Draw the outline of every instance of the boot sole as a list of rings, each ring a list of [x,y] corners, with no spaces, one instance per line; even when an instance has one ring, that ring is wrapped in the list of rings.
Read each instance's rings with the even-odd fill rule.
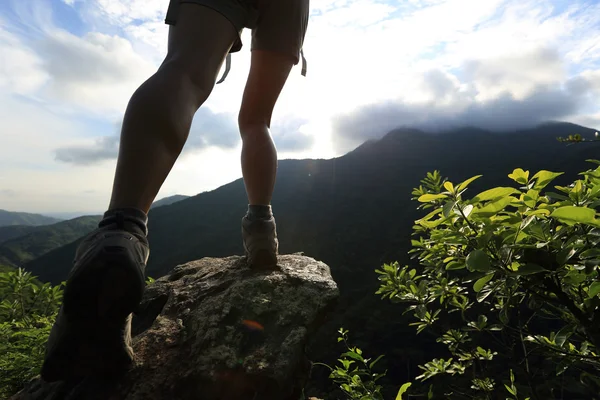
[[[111,246],[108,242],[93,256],[94,261],[75,273],[69,280],[63,296],[64,328],[56,344],[47,355],[42,370],[42,378],[47,382],[76,379],[88,376],[99,376],[110,378],[122,374],[132,365],[133,353],[128,339],[129,333],[129,319],[141,300],[145,284],[143,274],[132,255],[132,250],[123,246],[121,237],[120,242]]]

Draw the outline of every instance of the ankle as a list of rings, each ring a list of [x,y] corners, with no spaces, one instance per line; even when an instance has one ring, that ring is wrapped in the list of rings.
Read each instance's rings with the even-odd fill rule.
[[[265,219],[269,219],[273,217],[271,205],[248,205],[247,217],[251,220]]]
[[[101,228],[111,225],[115,225],[118,229],[122,229],[132,233],[142,234],[143,236],[147,236],[148,232],[147,226],[148,218],[145,212],[136,208],[113,208],[105,212],[102,219],[98,225]]]

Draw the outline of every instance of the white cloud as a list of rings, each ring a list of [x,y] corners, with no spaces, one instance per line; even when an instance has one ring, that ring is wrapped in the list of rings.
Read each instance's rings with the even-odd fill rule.
[[[4,21],[0,18],[0,86],[3,90],[21,95],[26,95],[35,93],[49,78],[48,74],[42,69],[42,59],[33,51],[25,47],[17,36],[3,29]]]
[[[45,95],[78,108],[83,108],[90,113],[121,113],[134,90],[155,70],[154,66],[134,52],[129,41],[120,37],[91,32],[80,38],[61,30],[54,30],[43,40],[36,44],[37,53],[42,57],[44,70],[50,76]]]

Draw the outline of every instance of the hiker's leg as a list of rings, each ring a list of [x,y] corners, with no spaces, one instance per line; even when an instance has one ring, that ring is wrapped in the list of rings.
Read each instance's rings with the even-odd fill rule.
[[[274,107],[282,89],[295,62],[294,58],[288,55],[271,51],[253,50],[251,58],[251,66],[244,93],[238,120],[240,132],[243,142],[241,158],[243,176],[250,205],[270,205],[276,177],[277,161],[277,155],[275,146],[270,135],[270,124]]]
[[[232,23],[221,14],[209,8],[195,4],[182,3],[180,7],[177,24],[170,27],[167,56],[157,72],[138,88],[131,98],[125,114],[121,134],[119,154],[109,209],[132,207],[147,212],[178,157],[187,139],[194,114],[207,98],[211,92],[224,59],[238,35]]]

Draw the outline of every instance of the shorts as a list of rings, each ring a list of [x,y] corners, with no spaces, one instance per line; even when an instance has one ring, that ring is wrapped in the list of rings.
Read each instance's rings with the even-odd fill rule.
[[[295,60],[294,64],[298,64],[308,24],[309,10],[309,0],[170,0],[170,2],[165,21],[166,24],[175,25],[179,9],[179,3],[193,3],[208,7],[220,13],[232,23],[238,33],[238,38],[231,48],[230,53],[239,52],[242,47],[241,34],[244,28],[252,29],[251,50],[267,50],[291,55]]]

